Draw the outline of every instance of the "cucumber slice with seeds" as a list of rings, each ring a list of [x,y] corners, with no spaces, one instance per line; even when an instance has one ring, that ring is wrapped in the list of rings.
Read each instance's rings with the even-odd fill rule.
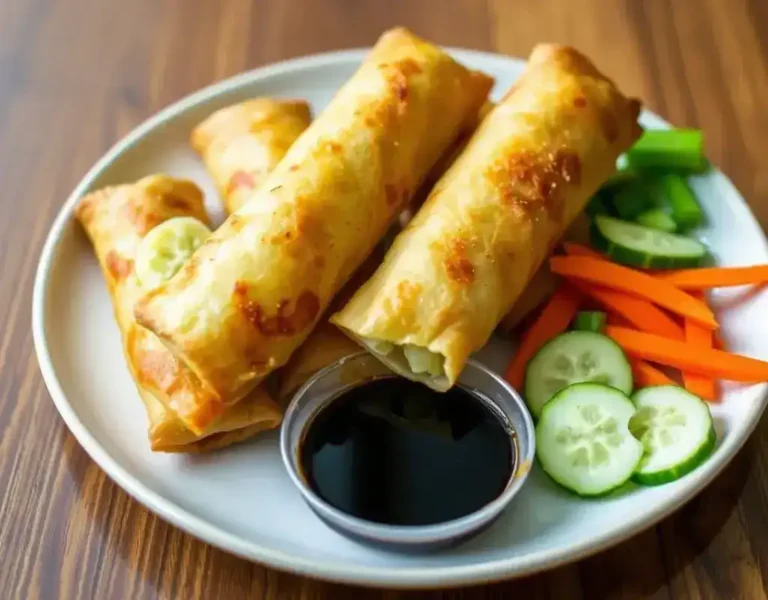
[[[633,435],[642,442],[646,452],[632,479],[642,485],[657,485],[673,481],[692,471],[707,459],[715,447],[716,437],[710,412],[706,402],[678,386],[659,386],[642,389],[635,393],[632,399],[638,410],[630,421],[629,428]]]
[[[612,386],[626,394],[631,393],[633,385],[631,368],[621,348],[612,340],[604,335],[587,331],[572,331],[563,334],[550,341],[530,360],[526,369],[524,392],[525,400],[534,417],[539,417],[544,406],[551,398],[563,389],[575,383],[590,382]]]
[[[708,255],[706,247],[692,238],[665,232],[623,221],[604,215],[596,215],[591,230],[591,241],[593,246],[620,263],[647,268],[673,268],[696,267],[706,262]]]
[[[643,445],[630,433],[628,424],[636,409],[631,400],[619,390],[603,385],[583,383],[570,386],[555,396],[544,408],[536,428],[537,455],[542,468],[560,485],[582,496],[597,496],[606,494],[621,486],[631,478],[643,456]]]

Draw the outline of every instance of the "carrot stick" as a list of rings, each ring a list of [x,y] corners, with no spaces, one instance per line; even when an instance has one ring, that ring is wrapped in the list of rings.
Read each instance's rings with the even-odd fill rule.
[[[717,400],[717,391],[715,382],[712,378],[697,373],[683,372],[683,380],[685,388],[692,393],[704,399],[712,401]],[[702,327],[689,319],[686,319],[684,326],[686,342],[704,348],[712,349],[713,345],[713,340],[712,331]]]
[[[672,284],[681,289],[690,290],[704,290],[719,287],[726,287],[753,284],[763,284],[768,283],[768,265],[756,265],[745,267],[712,267],[661,272],[655,274],[658,278]]]
[[[692,393],[706,400],[715,401],[718,397],[716,383],[712,378],[695,373],[684,372],[683,375],[683,382],[686,389]],[[685,319],[684,326],[685,340],[689,343],[706,348],[713,348],[714,337],[712,331],[702,327],[689,319]],[[704,294],[700,291],[691,291],[691,295],[700,300],[705,301]]]
[[[585,295],[595,300],[610,311],[618,313],[635,327],[641,330],[671,338],[680,340],[684,339],[682,328],[670,317],[663,311],[648,301],[617,291],[602,287],[595,286],[579,281],[573,281],[572,284]]]
[[[506,379],[516,389],[521,390],[524,381],[525,371],[528,362],[545,343],[566,330],[577,311],[581,300],[581,294],[568,284],[562,284],[555,292],[536,320],[523,336],[516,354],[506,372]]]
[[[606,322],[607,325],[611,325],[624,327],[633,328],[633,325],[626,318],[621,315],[617,313],[612,312],[608,312]]]
[[[604,258],[604,256],[598,252],[586,246],[577,243],[569,242],[563,242],[563,248],[567,255],[576,256],[586,256],[596,258]]]
[[[664,365],[675,367],[687,372],[691,372],[715,378],[751,383],[768,381],[768,362],[709,348],[704,348],[690,343],[673,340],[656,335],[616,326],[606,326],[606,334],[619,344],[627,354]]]
[[[600,259],[582,256],[550,257],[550,271],[566,277],[587,281],[649,300],[673,312],[690,318],[704,326],[715,330],[718,326],[713,314],[706,304],[694,298],[665,281],[659,280],[654,276]]]
[[[716,349],[722,350],[726,350],[726,348],[720,331],[713,331],[713,342],[712,346]]]
[[[662,385],[676,385],[675,382],[664,373],[644,360],[633,358],[630,361],[635,384],[639,387],[655,386]]]

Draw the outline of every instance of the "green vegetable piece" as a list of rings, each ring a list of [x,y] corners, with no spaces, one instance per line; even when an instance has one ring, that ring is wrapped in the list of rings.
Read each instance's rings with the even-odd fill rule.
[[[657,230],[672,233],[677,232],[677,224],[671,216],[661,208],[655,208],[644,211],[636,217],[635,222],[646,227]]]
[[[572,327],[573,330],[582,331],[588,331],[598,333],[602,333],[606,323],[606,313],[599,311],[580,311],[575,318]]]
[[[633,145],[627,153],[627,160],[631,168],[642,170],[651,169],[684,170],[694,172],[704,172],[709,166],[703,152],[703,135],[700,130],[684,129],[670,129],[668,130],[646,130],[639,140]]]

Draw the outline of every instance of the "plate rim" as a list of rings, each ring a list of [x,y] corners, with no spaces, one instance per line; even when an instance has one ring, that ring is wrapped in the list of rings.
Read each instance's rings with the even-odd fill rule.
[[[44,381],[56,408],[70,431],[93,461],[130,496],[161,518],[191,535],[222,550],[272,568],[325,580],[357,585],[396,588],[442,588],[485,583],[529,575],[582,559],[620,543],[657,523],[677,510],[699,493],[727,466],[749,438],[766,406],[768,384],[762,384],[756,394],[759,399],[743,416],[747,423],[736,440],[736,431],[719,443],[725,447],[719,460],[690,474],[687,483],[676,496],[660,502],[642,518],[629,519],[622,528],[591,539],[518,557],[454,566],[416,567],[412,568],[352,566],[342,561],[316,561],[251,541],[218,527],[180,507],[133,476],[102,446],[79,418],[58,380],[46,339],[47,322],[45,308],[52,266],[67,227],[73,218],[75,204],[114,160],[130,149],[158,126],[196,106],[244,86],[279,74],[338,65],[358,64],[371,48],[353,48],[303,56],[272,63],[234,76],[198,90],[170,104],[144,121],[111,147],[87,172],[72,191],[54,219],[41,252],[35,275],[32,301],[32,326],[34,346]],[[768,252],[768,240],[746,201],[727,176],[717,169],[717,173],[733,198],[728,204],[738,211],[740,220],[745,219],[760,232],[764,251]],[[448,51],[457,58],[504,64],[525,63],[524,59],[491,52],[449,47]],[[668,126],[667,122],[651,111],[645,111],[661,124]]]

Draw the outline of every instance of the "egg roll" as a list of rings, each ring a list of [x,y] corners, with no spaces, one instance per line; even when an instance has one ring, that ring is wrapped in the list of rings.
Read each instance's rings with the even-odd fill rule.
[[[259,187],[299,136],[309,125],[311,118],[310,108],[306,101],[265,98],[252,99],[217,110],[196,127],[191,134],[191,145],[199,153],[217,188],[228,213],[234,212],[242,206],[253,190]]]
[[[279,372],[279,386],[276,396],[277,401],[282,405],[290,401],[293,394],[315,373],[341,358],[360,352],[360,346],[324,317],[308,338],[294,353],[288,362]],[[494,105],[487,100],[476,116],[443,153],[431,170],[409,204],[401,212],[396,223],[392,226],[387,236],[383,239],[361,267],[333,300],[328,310],[328,316],[341,309],[365,281],[370,278],[380,264],[395,237],[408,223],[428,195],[429,191],[445,172],[459,154],[481,121]]]
[[[524,73],[482,123],[457,160],[436,185],[420,211],[397,238],[377,272],[331,320],[397,372],[442,392],[454,385],[469,355],[484,346],[502,317],[508,313],[557,240],[583,208],[590,196],[615,169],[616,158],[640,136],[638,101],[628,99],[580,53],[564,46],[542,45],[535,48]]]
[[[192,182],[156,175],[131,184],[108,187],[88,194],[79,203],[75,214],[91,240],[107,283],[128,366],[146,410],[149,422],[149,439],[152,450],[168,452],[199,452],[224,447],[252,436],[260,431],[276,427],[281,421],[280,410],[265,391],[258,389],[236,405],[217,415],[217,405],[209,403],[197,407],[188,405],[199,397],[198,383],[194,376],[165,346],[156,336],[136,323],[133,312],[134,303],[145,292],[134,271],[134,261],[139,243],[153,228],[174,217],[194,217],[207,224],[208,218],[204,210],[202,194]],[[196,432],[189,428],[176,414],[176,410],[195,417]],[[206,421],[206,428],[198,426]]]
[[[512,308],[503,318],[499,325],[498,329],[503,332],[509,334],[526,318],[553,294],[560,280],[550,270],[546,260],[538,269],[514,304]],[[589,235],[590,221],[586,215],[581,213],[574,221],[563,235],[561,241],[589,245]]]
[[[439,48],[400,28],[384,34],[352,78],[341,88],[323,112],[299,138],[261,186],[195,253],[173,278],[138,301],[135,312],[138,322],[158,335],[220,401],[232,405],[288,359],[310,333],[332,299],[381,238],[441,154],[484,103],[492,82],[488,76],[467,70]]]

